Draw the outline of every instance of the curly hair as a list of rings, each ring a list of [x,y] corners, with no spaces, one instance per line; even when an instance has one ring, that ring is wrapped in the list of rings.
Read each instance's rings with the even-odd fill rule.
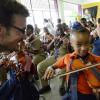
[[[8,0],[1,0],[3,1],[0,0],[0,24],[5,26],[8,27],[13,23],[13,16],[16,15],[20,15],[24,17],[30,16],[29,15],[29,13],[27,9],[21,4],[16,1]]]

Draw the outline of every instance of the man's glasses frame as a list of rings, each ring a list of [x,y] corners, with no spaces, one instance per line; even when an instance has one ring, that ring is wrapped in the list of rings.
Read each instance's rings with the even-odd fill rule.
[[[20,29],[22,28],[16,27],[18,26],[11,25],[10,27],[14,28],[21,32],[23,34],[27,33],[26,32],[26,28]]]

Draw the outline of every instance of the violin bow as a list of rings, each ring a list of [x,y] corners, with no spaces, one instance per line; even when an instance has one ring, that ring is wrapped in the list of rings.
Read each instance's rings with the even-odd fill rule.
[[[97,64],[90,65],[83,68],[78,69],[67,72],[63,74],[59,74],[53,76],[55,77],[59,77],[59,78],[64,76],[72,74],[78,72],[88,69],[95,67],[100,65],[100,63],[95,63]]]

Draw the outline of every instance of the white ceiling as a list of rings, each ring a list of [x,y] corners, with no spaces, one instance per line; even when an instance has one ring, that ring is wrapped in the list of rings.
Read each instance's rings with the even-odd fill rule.
[[[87,3],[96,2],[100,1],[100,0],[60,0],[62,1],[66,1],[74,3],[82,4],[83,3]]]
[[[30,11],[31,9],[30,1],[31,1],[33,11],[34,10],[42,10],[40,9],[44,10],[43,9],[45,10],[49,9],[49,6],[48,1],[50,2],[50,8],[52,9],[54,9],[54,0],[20,0],[16,0],[18,1],[25,5]],[[61,0],[59,1],[63,1],[67,3],[67,2],[71,3],[80,4],[92,2],[100,1],[100,0]]]
[[[32,9],[35,10],[39,10],[43,9],[41,10],[45,9],[43,10],[49,9],[49,5],[48,0],[18,0],[19,1],[27,7],[28,7],[29,11],[31,9],[31,5],[30,4],[32,4]],[[54,1],[53,0],[49,0],[50,1],[50,5],[51,9],[54,9]],[[29,2],[31,1],[31,3]]]
[[[83,3],[87,3],[96,2],[100,2],[100,0],[84,0],[85,2]]]

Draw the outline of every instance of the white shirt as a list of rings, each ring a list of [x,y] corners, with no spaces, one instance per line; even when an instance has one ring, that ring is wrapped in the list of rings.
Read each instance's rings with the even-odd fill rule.
[[[56,33],[56,32],[52,25],[50,24],[52,23],[46,23],[45,22],[44,27],[48,27],[47,28],[50,33],[50,34],[55,35]]]
[[[100,39],[100,24],[98,24],[96,29],[91,32],[90,35],[93,35],[93,37],[97,37],[97,35]]]

